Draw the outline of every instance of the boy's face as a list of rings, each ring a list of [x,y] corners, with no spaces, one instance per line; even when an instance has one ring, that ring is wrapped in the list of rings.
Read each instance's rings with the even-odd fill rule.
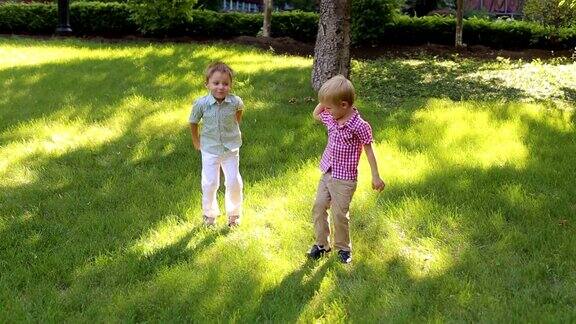
[[[230,77],[227,73],[223,73],[216,70],[210,77],[207,81],[206,86],[214,97],[216,99],[220,101],[224,99],[229,94],[231,87],[231,81]]]
[[[326,111],[328,111],[336,121],[345,117],[349,114],[352,107],[347,101],[340,101],[340,103],[321,102],[321,105],[325,107]]]

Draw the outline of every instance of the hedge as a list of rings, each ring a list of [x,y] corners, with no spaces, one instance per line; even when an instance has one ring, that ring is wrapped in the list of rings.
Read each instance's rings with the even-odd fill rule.
[[[137,33],[138,27],[131,21],[131,13],[130,6],[126,4],[116,3],[84,2],[73,2],[70,7],[70,23],[76,35],[88,35],[121,36]],[[25,34],[53,34],[58,22],[57,6],[54,4],[19,4],[9,3],[0,5],[0,33]]]
[[[520,21],[492,21],[476,18],[464,20],[463,38],[465,43],[472,45],[483,45],[499,48],[539,48],[552,49],[574,49],[576,45],[576,28],[556,28]],[[416,45],[429,43],[444,44],[453,44],[454,38],[455,22],[453,18],[434,16],[416,18],[405,16],[398,16],[393,21],[385,23],[377,30],[372,29],[369,38],[363,30],[356,30],[352,38],[353,44],[357,45],[369,42],[376,44],[405,44]],[[187,36],[209,38],[225,38],[244,35],[256,36],[262,27],[262,15],[245,13],[221,13],[212,11],[194,10],[189,21],[166,30],[140,36],[170,37]],[[141,35],[140,30],[131,18],[132,12],[129,4],[108,2],[72,2],[70,15],[72,29],[76,35],[93,35],[112,36]],[[0,5],[0,33],[15,34],[53,34],[57,23],[57,6],[53,4],[20,4],[9,3]],[[318,15],[314,13],[296,12],[273,13],[272,20],[272,36],[277,37],[290,37],[300,41],[313,42],[316,35]]]

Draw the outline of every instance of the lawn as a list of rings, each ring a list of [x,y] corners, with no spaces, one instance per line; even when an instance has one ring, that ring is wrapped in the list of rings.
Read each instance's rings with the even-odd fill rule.
[[[353,61],[352,81],[356,84],[359,110],[373,127],[376,153],[387,188],[381,193],[371,191],[369,165],[362,157],[359,184],[351,210],[354,261],[342,266],[334,255],[316,262],[307,261],[304,253],[314,243],[310,212],[319,175],[318,162],[326,141],[325,130],[310,117],[316,98],[309,85],[312,59],[279,55],[242,46],[132,43],[112,44],[72,40],[35,40],[3,37],[0,42],[0,322],[197,322],[212,321],[235,322],[382,322],[443,321],[456,322],[576,322],[576,64],[567,58],[547,61],[473,60],[456,56],[446,59],[426,56],[369,61]],[[204,94],[202,70],[210,61],[223,59],[236,70],[235,91],[247,105],[242,126],[241,170],[245,184],[245,214],[241,227],[229,231],[222,216],[214,230],[202,227],[200,211],[200,156],[192,147],[187,120],[193,99]]]

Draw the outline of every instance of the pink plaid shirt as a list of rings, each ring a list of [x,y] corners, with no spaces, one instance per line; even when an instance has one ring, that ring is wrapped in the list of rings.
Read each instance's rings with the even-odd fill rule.
[[[320,168],[324,174],[330,170],[333,178],[345,180],[357,180],[357,169],[363,146],[364,145],[373,143],[372,131],[370,125],[360,117],[358,111],[354,108],[354,115],[343,125],[338,125],[329,112],[323,111],[320,115],[322,121],[327,128],[328,134],[328,142],[322,157],[320,164]]]

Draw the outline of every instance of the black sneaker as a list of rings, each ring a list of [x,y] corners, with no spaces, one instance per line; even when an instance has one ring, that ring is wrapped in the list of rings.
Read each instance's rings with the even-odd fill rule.
[[[320,258],[325,254],[331,251],[331,249],[330,248],[326,249],[322,246],[317,245],[313,245],[311,249],[308,253],[308,256],[312,259],[316,260]]]
[[[349,251],[339,250],[338,253],[341,263],[347,264],[351,262],[352,261],[351,252]]]

